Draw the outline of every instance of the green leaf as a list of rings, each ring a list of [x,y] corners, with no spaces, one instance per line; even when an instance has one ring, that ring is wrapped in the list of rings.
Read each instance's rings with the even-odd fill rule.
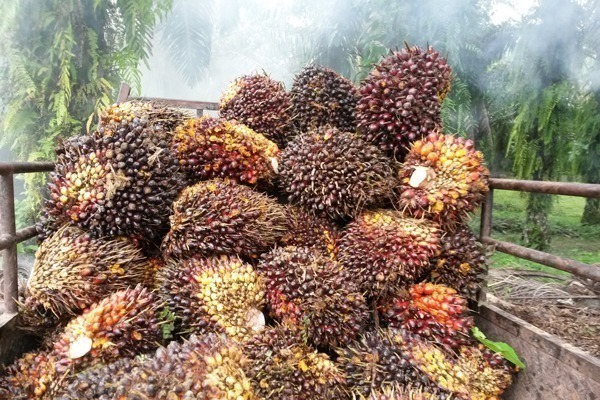
[[[505,359],[522,369],[526,368],[524,363],[520,360],[514,349],[506,343],[502,342],[495,342],[487,339],[485,334],[478,329],[477,327],[473,327],[472,330],[474,337],[491,350],[502,355]]]
[[[161,327],[163,339],[173,339],[173,334],[172,334],[175,329],[175,320],[176,318],[174,313],[170,310],[168,306],[166,306],[159,312],[159,317],[161,321]]]

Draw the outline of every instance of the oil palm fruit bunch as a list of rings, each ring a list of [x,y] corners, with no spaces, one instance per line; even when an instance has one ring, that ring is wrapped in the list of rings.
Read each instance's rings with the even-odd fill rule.
[[[65,225],[39,245],[34,264],[25,292],[25,299],[24,307],[27,317],[24,325],[35,326],[36,314],[42,319],[49,318],[57,321],[74,316],[111,293],[142,282],[150,264],[132,240],[125,238],[94,238],[88,233],[75,226]]]
[[[54,377],[54,359],[49,358],[49,351],[39,351],[27,353],[3,370],[3,374],[0,378],[0,398],[4,399],[19,400],[24,400],[42,398],[51,382]]]
[[[282,163],[280,167],[280,184],[291,202],[299,205],[312,213],[326,215],[333,219],[337,219],[356,216],[364,207],[381,203],[389,198],[396,184],[389,159],[375,147],[370,145],[355,134],[328,127],[321,127],[296,137],[282,152]]]
[[[339,259],[343,265],[359,282],[360,289],[370,297],[380,297],[395,293],[407,284],[413,282],[429,270],[430,258],[437,254],[439,242],[439,230],[434,222],[403,217],[402,213],[392,210],[377,209],[365,211],[359,215],[356,219],[346,226],[340,241]]]
[[[364,400],[442,400],[449,399],[448,394],[438,392],[440,391],[429,389],[430,390],[414,389],[409,386],[401,386],[385,387],[382,391],[371,392],[371,395]]]
[[[214,335],[194,336],[184,343],[172,342],[166,347],[160,347],[154,355],[134,358],[124,358],[102,367],[92,368],[77,375],[65,389],[61,395],[57,396],[57,400],[88,399],[131,399],[135,400],[150,399],[205,399],[256,400],[250,382],[243,371],[247,366],[247,360],[235,344],[222,337]]]
[[[166,256],[185,257],[200,253],[204,255],[223,254],[235,254],[250,258],[257,258],[260,253],[266,251],[279,240],[285,231],[287,221],[284,207],[271,198],[248,187],[224,179],[213,180],[200,182],[183,190],[173,204],[173,214],[170,218],[171,228],[163,241],[162,248]]]
[[[277,171],[279,149],[275,143],[243,124],[209,116],[204,116],[197,119],[190,119],[176,129],[173,141],[173,151],[178,159],[182,170],[189,181],[193,183],[203,180],[215,178],[227,178],[240,183],[255,184],[259,180],[270,180]]]
[[[328,218],[321,216],[316,216],[298,207],[289,205],[287,208],[288,222],[288,229],[280,241],[283,246],[309,247],[333,258],[337,255],[339,242],[341,234],[340,229]]]
[[[442,285],[438,285],[430,283],[419,283],[410,286],[408,290],[397,296],[380,301],[379,309],[381,313],[382,320],[391,327],[406,330],[441,345],[450,351],[456,350],[462,345],[473,343],[468,334],[475,323],[469,313],[466,300],[458,295],[455,290]]]
[[[497,400],[510,384],[512,380],[510,372],[502,366],[492,366],[480,350],[474,346],[464,347],[456,354],[445,352],[431,343],[419,337],[405,333],[395,335],[395,339],[406,353],[413,364],[424,374],[441,388],[453,394],[453,398],[468,400],[475,399]]]
[[[262,280],[250,265],[233,256],[217,256],[205,258],[199,254],[182,260],[170,259],[158,275],[159,294],[175,317],[175,328],[180,334],[199,333],[225,333],[234,340],[242,341],[264,326],[264,318],[260,310],[264,301],[264,286]]]
[[[393,52],[378,63],[364,81],[360,89],[360,96],[357,106],[356,117],[359,130],[364,134],[366,139],[401,160],[411,142],[426,136],[441,123],[441,102],[449,91],[451,82],[451,70],[443,57],[431,47],[424,49],[417,46],[411,48],[407,45],[405,49]]]
[[[301,132],[321,126],[329,125],[343,131],[354,132],[356,129],[355,110],[358,99],[358,91],[352,82],[330,69],[319,65],[309,65],[295,76],[290,94],[292,106],[293,121],[296,128]]]
[[[48,185],[50,197],[45,204],[46,221],[51,222],[67,218],[96,237],[113,236],[129,236],[150,240],[159,236],[166,230],[171,205],[182,183],[177,160],[170,151],[171,131],[166,130],[164,124],[151,124],[148,120],[137,118],[122,120],[115,130],[105,128],[88,135],[67,140],[58,150],[55,171],[51,173]],[[41,233],[46,234],[54,227],[40,226]]]
[[[114,104],[108,107],[100,114],[98,132],[103,135],[111,135],[123,125],[131,124],[134,120],[138,119],[151,125],[159,125],[166,131],[171,132],[188,118],[183,112],[174,108],[168,107],[158,102],[133,100]]]
[[[219,112],[221,117],[228,119],[234,119],[246,125],[255,131],[262,134],[280,146],[284,145],[291,127],[291,101],[282,83],[274,80],[265,74],[254,74],[237,77],[222,94],[219,103]]]
[[[344,398],[344,377],[327,354],[317,352],[303,342],[300,331],[286,326],[276,326],[268,328],[248,341],[244,346],[245,353],[249,359],[248,375],[252,382],[255,392],[259,398],[295,400],[307,399],[324,400]]]
[[[348,343],[364,330],[369,314],[365,299],[352,278],[341,265],[327,256],[311,248],[290,246],[276,249],[263,255],[256,269],[265,280],[267,304],[272,317],[289,325],[298,327],[310,343],[318,347],[337,347]]]
[[[157,346],[163,336],[156,312],[159,303],[156,295],[137,285],[137,287],[116,292],[93,305],[81,315],[70,322],[58,336],[51,349],[36,356],[26,355],[14,363],[7,372],[7,380],[14,391],[23,393],[27,397],[41,398],[45,395],[51,398],[64,382],[63,377],[76,373],[94,365],[113,361],[121,357],[129,357],[150,351]],[[24,368],[23,365],[31,365],[31,357],[40,359],[39,363],[29,368]],[[28,377],[34,375],[37,379],[32,380]]]
[[[376,399],[384,399],[381,393],[390,393],[396,388],[411,385],[415,389],[429,389],[434,392],[438,391],[436,385],[411,365],[410,361],[395,343],[392,334],[386,330],[376,330],[367,333],[358,340],[345,347],[337,350],[338,356],[336,362],[340,369],[346,377],[346,382],[353,398]]]
[[[401,182],[399,202],[399,208],[417,218],[426,217],[436,220],[443,225],[452,226],[464,220],[467,214],[480,205],[489,189],[488,185],[489,171],[485,166],[482,153],[475,150],[473,142],[460,137],[442,134],[437,131],[433,131],[425,139],[415,142],[412,146],[399,171]]]
[[[483,276],[487,268],[487,259],[484,247],[470,228],[465,224],[460,224],[455,228],[446,232],[440,239],[440,254],[431,260],[433,268],[430,278],[432,282],[445,285],[454,289],[463,296],[471,300],[476,300],[478,293],[482,286]]]

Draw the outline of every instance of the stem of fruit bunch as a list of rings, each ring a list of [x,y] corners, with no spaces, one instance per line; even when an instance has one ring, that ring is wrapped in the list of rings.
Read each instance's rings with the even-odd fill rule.
[[[374,298],[373,297],[370,301],[370,305],[373,315],[374,322],[376,330],[380,328],[380,323],[378,311],[377,306],[377,300]]]

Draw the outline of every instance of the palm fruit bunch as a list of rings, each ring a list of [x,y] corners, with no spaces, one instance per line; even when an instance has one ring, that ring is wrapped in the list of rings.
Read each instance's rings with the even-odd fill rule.
[[[450,287],[454,289],[463,296],[471,300],[476,300],[483,283],[483,275],[486,271],[487,261],[484,247],[467,224],[460,224],[454,229],[446,232],[440,239],[440,254],[431,260],[433,268],[429,279],[434,283],[442,284]]]
[[[264,324],[264,318],[260,310],[264,301],[264,288],[262,280],[250,265],[233,256],[219,256],[204,258],[200,254],[189,258],[178,260],[170,259],[158,275],[159,294],[175,317],[175,329],[179,334],[200,333],[226,333],[229,338],[241,341],[253,334],[254,330],[260,330]]]
[[[255,131],[262,134],[282,147],[288,138],[291,125],[291,103],[290,98],[282,83],[274,80],[265,74],[254,74],[252,75],[245,75],[235,79],[222,94],[219,101],[219,115],[226,119],[234,119],[246,125]]]
[[[336,363],[345,376],[347,384],[353,398],[376,399],[384,399],[383,394],[392,392],[395,388],[409,386],[415,389],[425,390],[441,394],[436,385],[417,369],[413,367],[410,361],[396,344],[391,333],[386,330],[376,330],[367,333],[358,340],[345,347],[337,350],[338,356]],[[439,397],[444,400],[447,397]]]
[[[355,110],[358,99],[358,91],[352,82],[331,69],[317,65],[309,65],[295,76],[290,93],[292,107],[293,123],[301,133],[322,126],[329,125],[343,131],[354,132],[356,129]]]
[[[430,342],[404,332],[394,335],[395,339],[411,361],[418,369],[441,388],[452,393],[453,398],[468,400],[475,399],[498,400],[500,396],[512,382],[510,370],[503,365],[493,365],[480,349],[476,346],[463,346],[458,353],[449,353],[445,352]]]
[[[354,134],[329,127],[321,127],[296,137],[282,152],[282,163],[280,167],[280,184],[291,202],[299,205],[312,213],[326,215],[333,219],[337,219],[356,216],[364,207],[379,204],[389,199],[396,184],[388,158],[376,148]]]
[[[153,355],[134,358],[125,358],[98,368],[92,368],[77,375],[56,399],[61,400],[84,399],[131,399],[135,400],[152,399],[203,399],[252,400],[256,399],[249,380],[243,371],[247,366],[247,360],[238,346],[222,337],[214,335],[194,336],[184,343],[172,342],[166,347],[160,347]]]
[[[184,257],[200,253],[205,255],[222,254],[235,254],[250,258],[257,258],[259,254],[266,251],[279,240],[285,231],[286,223],[285,208],[273,199],[248,187],[224,179],[212,179],[214,180],[200,182],[183,190],[173,204],[173,213],[170,218],[171,228],[163,241],[162,246],[165,257]]]
[[[298,400],[305,399],[324,400],[344,398],[344,376],[326,354],[317,352],[303,342],[300,331],[286,326],[277,326],[268,328],[247,342],[244,347],[246,355],[249,359],[248,375],[252,382],[256,395],[261,399],[265,398],[277,400]]]
[[[142,282],[147,271],[148,263],[141,251],[132,240],[125,238],[92,238],[91,235],[74,226],[65,225],[39,245],[34,264],[25,292],[24,314],[25,320],[23,325],[36,326],[39,319],[49,319],[56,322],[75,315],[111,293]]]
[[[158,102],[133,100],[114,104],[108,107],[100,114],[98,132],[102,135],[111,135],[123,125],[131,124],[135,119],[147,121],[149,125],[158,125],[168,132],[173,132],[175,128],[187,119],[187,116],[179,110],[164,105]]]
[[[299,328],[310,343],[318,347],[336,347],[348,343],[364,330],[369,314],[365,299],[350,275],[341,265],[329,257],[310,248],[289,246],[263,254],[257,267],[258,271],[265,281],[266,297],[270,313],[275,319]]]
[[[360,89],[360,97],[357,105],[356,116],[358,127],[368,141],[373,143],[386,152],[392,154],[399,160],[405,155],[408,145],[412,142],[426,136],[441,124],[441,102],[449,91],[451,82],[451,70],[443,57],[431,47],[424,49],[417,46],[413,47],[407,47],[403,50],[393,52],[378,63],[364,81]]]
[[[399,170],[399,176],[401,181],[399,202],[398,207],[416,218],[426,217],[437,221],[444,225],[451,226],[464,220],[468,213],[480,205],[489,189],[488,185],[489,171],[485,166],[482,153],[475,150],[473,142],[460,137],[442,134],[437,131],[433,131],[424,139],[414,143]]]
[[[439,230],[433,222],[425,220],[420,220],[404,217],[402,213],[392,210],[377,209],[362,212],[356,219],[346,226],[340,241],[339,252],[339,259],[343,265],[360,283],[360,289],[370,297],[380,297],[390,295],[401,289],[408,283],[413,282],[428,271],[431,258],[438,253]]]
[[[405,330],[437,343],[451,351],[456,350],[462,345],[473,343],[468,334],[475,323],[470,315],[466,300],[458,295],[455,290],[442,285],[438,285],[430,283],[419,283],[410,286],[408,290],[395,297],[383,299],[379,304],[382,320],[391,327]]]
[[[62,378],[97,364],[113,361],[121,357],[130,357],[140,353],[144,353],[156,347],[162,338],[162,332],[156,310],[160,306],[158,297],[140,286],[116,292],[93,305],[81,315],[70,322],[58,336],[50,349],[37,356],[42,362],[31,365],[31,355],[27,354],[12,365],[8,370],[6,381],[14,393],[20,393],[26,397],[51,397],[58,390],[64,382]],[[29,376],[39,377],[32,381]]]
[[[372,391],[370,397],[359,397],[360,399],[371,400],[444,400],[449,398],[447,394],[443,394],[435,390],[423,390],[422,388],[414,389],[410,385],[406,386],[386,386],[382,391]]]
[[[172,132],[168,129],[172,124],[157,122],[135,115],[136,107],[126,111],[109,109],[107,113],[114,112],[123,118],[114,116],[97,131],[89,135],[76,137],[66,141],[57,150],[57,160],[48,185],[50,197],[45,204],[46,221],[50,224],[67,219],[89,232],[96,237],[113,236],[131,236],[150,240],[157,237],[166,230],[170,207],[181,185],[178,162],[170,151]],[[41,225],[39,229],[43,236],[57,227]]]
[[[298,207],[292,206],[288,206],[287,210],[288,220],[288,227],[280,242],[282,246],[309,247],[333,258],[337,257],[338,245],[341,235],[340,228],[326,217],[316,216]]]
[[[227,178],[240,183],[255,184],[259,180],[270,180],[277,171],[279,150],[276,144],[243,124],[209,116],[204,116],[197,119],[190,119],[176,129],[173,141],[173,151],[178,159],[182,170],[186,175],[188,181],[193,183],[203,180],[215,178]]]

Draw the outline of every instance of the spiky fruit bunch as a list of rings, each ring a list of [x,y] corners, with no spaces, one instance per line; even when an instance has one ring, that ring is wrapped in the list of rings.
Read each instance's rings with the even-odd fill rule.
[[[392,298],[382,299],[379,308],[381,312],[382,319],[393,328],[401,328],[438,343],[450,350],[456,350],[459,346],[472,343],[469,334],[474,324],[473,318],[469,314],[466,300],[458,295],[455,290],[442,285],[437,285],[429,283],[419,283],[409,287],[408,291]]]
[[[360,89],[360,98],[357,105],[356,117],[358,126],[367,140],[375,144],[398,159],[402,159],[410,143],[424,137],[441,123],[441,102],[450,89],[451,71],[444,58],[432,48],[423,49],[417,46],[407,48],[392,53],[380,61],[366,79]]]
[[[424,139],[414,143],[406,157],[399,171],[401,181],[399,207],[417,218],[426,217],[436,220],[443,225],[452,225],[464,220],[467,214],[480,205],[489,189],[488,185],[489,171],[485,166],[482,153],[475,150],[473,142],[457,136],[447,135],[434,131]]]
[[[468,400],[473,399],[480,399],[499,400],[501,395],[511,383],[512,379],[510,372],[503,366],[492,366],[478,347],[463,347],[457,355],[444,352],[433,344],[418,337],[405,333],[395,335],[395,339],[407,354],[413,364],[424,374],[441,388],[453,393],[456,398]]]
[[[152,124],[147,120],[136,118],[126,118],[113,130],[107,127],[90,135],[77,137],[67,141],[58,149],[55,170],[51,174],[48,186],[50,198],[45,205],[46,216],[39,228],[42,236],[57,228],[52,224],[67,219],[87,230],[96,237],[113,236],[133,236],[150,240],[159,236],[166,231],[170,207],[182,183],[176,158],[170,152],[171,132],[165,129],[165,124]]]
[[[399,211],[378,209],[380,210],[365,211],[347,226],[340,241],[339,259],[345,267],[360,283],[360,288],[370,296],[378,297],[394,293],[408,283],[412,282],[429,269],[430,258],[438,252],[439,230],[434,222],[406,218]]]
[[[270,313],[276,319],[300,328],[311,343],[317,346],[341,346],[348,343],[364,330],[369,314],[365,299],[349,274],[341,265],[315,250],[310,248],[290,246],[276,249],[263,255],[257,269],[265,281],[266,295]]]
[[[449,399],[449,395],[447,394],[431,388],[424,390],[421,388],[416,389],[411,387],[410,385],[406,386],[395,385],[393,386],[387,386],[380,391],[372,391],[370,396],[363,399],[368,400],[444,400]]]
[[[281,239],[281,245],[286,246],[309,247],[333,258],[337,255],[339,242],[341,233],[338,227],[326,217],[316,216],[298,207],[292,206],[288,206],[287,210],[288,214],[288,229]]]
[[[255,74],[253,75],[245,75],[234,80],[223,93],[219,101],[219,112],[221,117],[228,119],[234,119],[246,125],[255,131],[262,134],[279,145],[284,145],[290,130],[291,120],[291,104],[289,96],[282,83],[274,80],[265,74]]]
[[[249,264],[244,263],[238,257],[224,256],[207,258],[198,255],[180,260],[170,259],[158,275],[159,293],[176,319],[176,328],[181,334],[214,332],[225,333],[232,339],[243,340],[265,324],[260,311],[264,298],[264,288],[262,280]]]
[[[183,190],[173,205],[174,212],[170,219],[172,227],[164,239],[162,246],[166,256],[186,257],[200,252],[205,255],[220,254],[235,254],[256,259],[260,253],[266,251],[279,240],[285,231],[286,225],[285,208],[273,199],[248,187],[236,184],[227,180],[215,179],[198,183]]]
[[[378,204],[389,198],[396,183],[391,171],[390,160],[374,146],[370,145],[353,133],[339,131],[337,128],[322,127],[295,138],[282,152],[282,164],[280,170],[280,182],[290,201],[298,204],[310,212],[327,215],[335,219],[347,217],[353,217],[359,213],[363,207]]]
[[[36,258],[26,290],[24,308],[34,313],[25,313],[35,320],[35,311],[42,317],[52,315],[58,320],[74,315],[113,292],[142,282],[147,270],[147,262],[140,250],[130,239],[124,238],[107,239],[103,238],[95,239],[77,227],[66,225],[61,228],[41,244],[36,253]]]
[[[319,65],[309,65],[296,75],[290,92],[294,125],[302,132],[322,126],[329,125],[344,131],[354,132],[356,129],[355,110],[358,99],[358,91],[352,82],[330,69]]]
[[[247,364],[247,360],[236,345],[219,336],[207,335],[202,337],[192,336],[186,343],[171,342],[167,348],[160,347],[153,356],[130,359],[122,359],[103,367],[90,369],[76,376],[56,400],[89,399],[156,399],[251,400],[255,399],[250,382],[243,371]]]
[[[136,288],[119,291],[93,305],[83,314],[70,322],[58,336],[51,349],[42,355],[42,362],[32,368],[24,369],[21,364],[27,361],[28,355],[17,361],[7,374],[13,387],[21,390],[28,396],[42,397],[46,393],[49,397],[64,384],[62,377],[72,374],[99,363],[103,363],[149,351],[157,346],[162,337],[159,321],[155,311],[159,305],[157,296],[138,286]],[[27,378],[30,374],[40,378],[32,383]]]
[[[19,400],[24,400],[42,398],[55,376],[54,371],[55,360],[49,357],[49,352],[45,351],[27,353],[3,370],[3,374],[0,378],[0,398],[4,399]]]
[[[283,326],[269,328],[257,335],[244,345],[244,350],[250,361],[248,373],[256,393],[259,398],[295,400],[307,399],[322,400],[343,398],[344,386],[344,377],[335,365],[326,354],[317,352],[304,343],[300,331]]]
[[[179,163],[187,178],[191,182],[215,178],[228,178],[236,182],[254,184],[259,180],[270,180],[277,171],[277,159],[279,152],[278,146],[262,135],[242,124],[208,116],[189,120],[176,129],[173,144],[173,150],[178,159]]]
[[[412,385],[418,388],[429,387],[435,390],[435,385],[430,382],[424,375],[414,368],[398,346],[394,343],[393,336],[387,330],[379,330],[366,333],[360,340],[352,342],[349,346],[337,350],[338,355],[337,364],[344,373],[348,386],[354,397],[369,399],[381,392],[387,392],[398,386]]]
[[[129,124],[133,122],[137,119],[143,122],[147,122],[151,125],[159,125],[166,131],[171,132],[188,118],[184,113],[179,110],[167,106],[158,102],[133,100],[114,104],[108,107],[100,114],[98,131],[104,135],[111,135],[120,128],[120,126]]]
[[[482,286],[483,278],[487,265],[487,259],[483,244],[478,241],[477,237],[470,228],[466,225],[461,224],[453,230],[448,231],[440,238],[440,254],[431,260],[433,268],[431,275],[431,281],[435,283],[446,285],[456,290],[463,296],[472,300],[476,300],[478,293]]]

